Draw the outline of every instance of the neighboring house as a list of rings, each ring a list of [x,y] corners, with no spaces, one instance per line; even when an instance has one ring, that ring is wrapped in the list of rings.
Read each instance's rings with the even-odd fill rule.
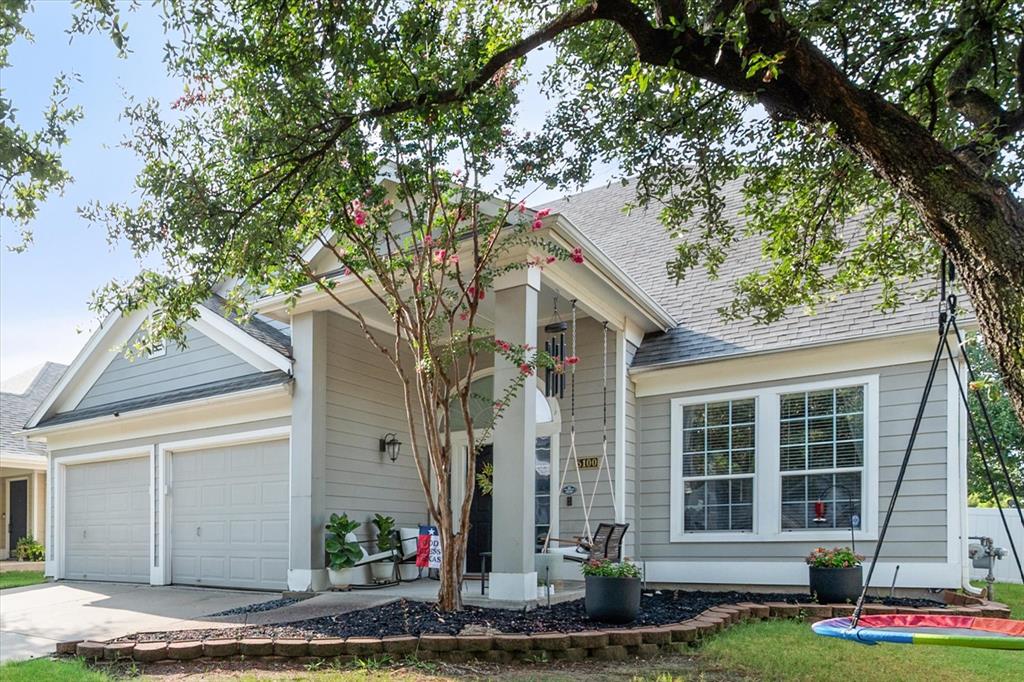
[[[858,515],[857,549],[872,552],[936,342],[935,304],[912,302],[892,316],[875,312],[876,290],[848,295],[810,315],[797,311],[773,325],[723,321],[715,309],[730,299],[732,281],[760,265],[759,242],[751,237],[738,244],[714,281],[698,270],[677,286],[665,274],[674,244],[653,212],[622,213],[633,189],[614,185],[553,203],[544,234],[563,246],[582,246],[587,261],[513,273],[496,282],[485,313],[500,339],[543,345],[543,326],[578,300],[577,457],[601,455],[603,322],[607,322],[608,439],[615,496],[602,483],[591,509],[592,521],[628,521],[627,555],[644,564],[648,580],[661,583],[806,585],[805,555],[817,545],[848,544],[850,513]],[[131,339],[147,313],[108,319],[27,425],[30,437],[50,444],[51,526],[47,535],[47,574],[63,578],[301,590],[325,588],[323,525],[330,512],[345,512],[365,524],[374,513],[391,514],[401,527],[426,522],[425,504],[411,457],[399,383],[392,370],[328,296],[309,288],[292,309],[285,296],[256,300],[257,317],[247,325],[234,324],[213,300],[191,326],[188,346],[131,362],[108,349]],[[560,481],[569,443],[570,397],[548,398],[532,376],[496,428],[481,457],[494,459],[494,493],[476,498],[467,569],[480,570],[480,553],[492,549],[491,597],[522,600],[535,596],[537,536],[567,537],[583,531],[583,498],[561,494],[563,484],[578,484],[574,468]],[[900,587],[958,587],[965,574],[965,439],[950,368],[942,364],[875,581],[888,587],[898,566]],[[341,276],[333,293],[360,308],[382,335],[391,327],[359,283]],[[519,370],[503,362],[480,373],[474,391],[485,395]],[[386,433],[406,443],[394,463],[379,450]],[[735,184],[726,190],[728,214],[737,221],[742,199]],[[312,262],[321,273],[337,270],[329,254],[322,252]],[[593,489],[595,469],[581,471],[584,492]],[[825,502],[825,522],[814,522],[817,501]]]
[[[31,536],[42,543],[45,538],[47,448],[44,444],[28,441],[25,436],[18,433],[59,379],[67,367],[58,363],[47,362],[23,373],[12,377],[0,384],[0,514],[3,518],[0,533],[0,558],[12,557],[18,542],[22,537]]]

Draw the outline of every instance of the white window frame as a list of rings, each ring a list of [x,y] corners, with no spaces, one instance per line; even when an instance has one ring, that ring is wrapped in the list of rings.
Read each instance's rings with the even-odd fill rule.
[[[714,537],[720,535],[727,535],[731,537],[757,534],[758,530],[758,446],[762,435],[759,422],[760,398],[756,392],[744,394],[721,394],[692,399],[686,399],[678,403],[678,408],[673,407],[673,417],[678,409],[679,429],[673,428],[673,446],[680,449],[678,465],[679,507],[679,532],[687,537]],[[684,430],[683,417],[685,406],[704,405],[714,403],[750,400],[754,400],[754,474],[722,474],[685,477],[683,473],[682,461],[684,448],[682,442]],[[686,479],[706,482],[716,480],[737,480],[749,478],[752,480],[752,530],[706,531],[685,531],[685,491],[684,484]],[[677,482],[677,476],[673,472],[673,482]],[[673,511],[673,520],[678,517]],[[676,437],[678,433],[678,444]]]
[[[781,530],[781,499],[782,477],[780,469],[780,400],[782,394],[857,386],[864,386],[864,477],[861,490],[861,529],[854,532],[857,541],[877,540],[879,496],[878,476],[879,456],[879,374],[871,374],[816,381],[802,382],[676,398],[670,400],[670,543],[756,542],[841,542],[850,538],[849,529],[803,529]],[[685,532],[683,520],[684,506],[683,475],[683,408],[688,405],[755,398],[755,458],[753,531]]]

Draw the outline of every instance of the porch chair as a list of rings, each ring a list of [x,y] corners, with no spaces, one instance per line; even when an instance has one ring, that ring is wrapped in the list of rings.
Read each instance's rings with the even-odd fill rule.
[[[554,554],[561,554],[563,559],[581,563],[593,560],[607,560],[615,562],[621,561],[624,536],[629,527],[628,523],[602,523],[598,524],[593,536],[593,540],[589,542],[585,537],[576,536],[571,541],[552,537],[548,540],[571,543],[575,546],[553,548],[548,545],[547,552]]]

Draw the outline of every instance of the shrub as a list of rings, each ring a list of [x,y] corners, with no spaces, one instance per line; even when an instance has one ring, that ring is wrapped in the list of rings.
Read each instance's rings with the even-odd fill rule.
[[[43,561],[45,558],[45,550],[43,545],[38,542],[30,535],[20,539],[16,545],[15,552],[15,556],[22,561]]]
[[[831,549],[827,549],[823,547],[817,547],[807,556],[805,560],[807,564],[813,567],[824,568],[848,568],[858,566],[862,563],[864,556],[856,553],[847,547],[836,547]]]
[[[620,577],[629,578],[639,578],[641,574],[639,567],[629,562],[613,562],[609,560],[592,560],[582,564],[582,572],[584,576]]]

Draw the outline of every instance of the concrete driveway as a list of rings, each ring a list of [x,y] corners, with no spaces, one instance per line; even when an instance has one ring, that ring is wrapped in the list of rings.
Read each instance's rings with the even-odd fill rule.
[[[139,631],[198,628],[211,626],[226,627],[224,620],[211,621],[201,619],[210,614],[279,598],[281,594],[172,586],[163,587],[95,582],[60,582],[3,590],[0,594],[0,662],[44,656],[52,653],[56,642],[77,639],[108,639]]]

